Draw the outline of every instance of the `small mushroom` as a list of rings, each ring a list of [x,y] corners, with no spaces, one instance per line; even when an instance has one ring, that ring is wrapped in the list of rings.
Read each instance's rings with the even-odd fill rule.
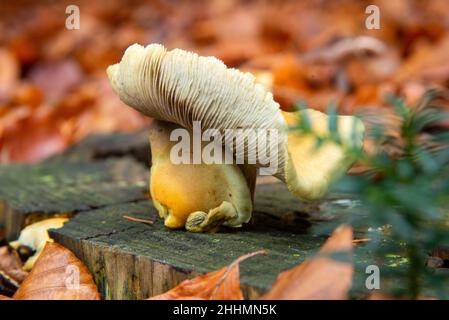
[[[178,49],[168,51],[160,44],[152,44],[145,47],[135,44],[127,49],[120,63],[108,67],[107,72],[113,89],[125,103],[144,114],[158,120],[168,122],[192,131],[194,121],[201,121],[201,129],[214,129],[223,132],[228,129],[254,129],[278,132],[276,136],[266,135],[266,150],[260,150],[256,141],[250,140],[244,151],[243,159],[248,159],[248,152],[256,150],[255,164],[246,166],[260,169],[267,167],[266,161],[261,161],[260,153],[270,150],[268,157],[278,165],[273,175],[287,183],[289,190],[300,198],[308,200],[322,197],[333,180],[351,166],[353,160],[346,151],[346,147],[355,141],[356,147],[362,147],[363,123],[351,116],[338,116],[338,129],[343,141],[343,145],[328,143],[318,150],[314,150],[313,135],[289,130],[289,126],[300,120],[305,111],[312,120],[312,129],[319,134],[327,134],[327,115],[310,109],[293,114],[283,113],[271,93],[250,74],[226,67],[221,61],[213,57],[201,57],[196,54]],[[247,212],[235,214],[232,210],[240,211],[240,201],[248,206],[250,194],[244,186],[236,165],[197,165],[175,166],[168,164],[167,133],[162,128],[159,135],[153,134],[151,141],[152,150],[156,149],[159,155],[153,155],[153,163],[161,163],[152,172],[151,191],[155,205],[169,227],[181,227],[184,222],[188,224],[188,229],[201,231],[207,229],[204,224],[214,225],[220,221],[226,221],[226,225],[237,226],[249,219]],[[239,193],[240,200],[231,201],[224,192],[232,189],[233,198]],[[356,128],[357,139],[350,139],[351,128]],[[223,203],[232,203],[235,209],[220,207]],[[190,192],[195,185],[200,185],[201,192]],[[213,199],[210,191],[224,193]],[[214,222],[206,222],[214,215]],[[197,207],[201,213],[193,212]],[[202,230],[194,229],[201,225]],[[165,124],[160,127],[171,128]],[[220,186],[222,182],[226,187]]]
[[[66,221],[68,221],[68,218],[63,217],[59,217],[55,218],[51,218],[40,221],[32,224],[24,228],[21,232],[17,241],[10,242],[10,246],[17,249],[23,246],[27,247],[36,252],[35,254],[28,258],[24,265],[23,270],[27,271],[31,270],[35,262],[40,255],[45,246],[47,242],[53,242],[48,233],[48,229],[56,229],[61,228]]]

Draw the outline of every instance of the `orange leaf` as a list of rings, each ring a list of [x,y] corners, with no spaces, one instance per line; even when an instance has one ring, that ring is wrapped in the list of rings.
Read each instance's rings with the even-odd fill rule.
[[[7,246],[2,246],[4,247],[0,247],[0,271],[2,271],[19,284],[25,279],[28,273],[22,270],[23,265],[17,252],[13,249]]]
[[[276,281],[270,291],[262,297],[262,299],[285,300],[289,299],[293,300],[329,300],[346,299],[348,291],[352,283],[353,267],[351,263],[333,260],[328,254],[347,252],[352,254],[352,228],[348,226],[341,226],[335,230],[316,256],[307,260],[300,265],[284,272],[280,273]]]
[[[20,300],[98,300],[101,298],[99,293],[90,273],[86,267],[72,252],[60,245],[55,243],[47,243],[42,253],[38,259],[29,275],[24,281],[16,293],[13,298]]]
[[[265,254],[267,253],[263,250],[241,256],[229,265],[222,268],[216,271],[205,274],[189,280],[184,281],[174,288],[161,295],[151,297],[150,300],[193,300],[197,299],[214,300],[243,300],[243,295],[240,288],[239,273],[239,265],[241,261],[256,255]]]

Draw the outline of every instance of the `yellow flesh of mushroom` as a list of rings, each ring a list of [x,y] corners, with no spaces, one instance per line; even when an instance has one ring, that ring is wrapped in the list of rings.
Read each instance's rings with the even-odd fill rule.
[[[154,120],[150,134],[150,139],[152,151],[152,164],[150,182],[150,192],[155,206],[159,213],[165,220],[165,225],[170,228],[181,228],[185,227],[190,231],[198,232],[214,230],[218,226],[222,224],[233,227],[237,227],[249,221],[252,209],[251,190],[244,173],[237,165],[227,164],[173,164],[170,158],[170,151],[175,142],[169,141],[169,136],[172,129],[177,128],[175,125]]]

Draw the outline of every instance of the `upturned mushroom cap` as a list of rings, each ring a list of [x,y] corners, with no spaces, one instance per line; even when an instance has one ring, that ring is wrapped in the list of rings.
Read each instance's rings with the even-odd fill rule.
[[[276,150],[286,151],[286,138],[287,125],[282,116],[279,104],[274,101],[272,95],[262,84],[256,83],[255,77],[249,73],[244,73],[232,68],[228,68],[219,60],[213,57],[202,57],[197,54],[178,49],[167,51],[162,45],[152,44],[145,47],[135,44],[127,49],[120,63],[108,67],[107,72],[114,91],[119,95],[122,101],[144,114],[153,118],[177,124],[188,129],[192,129],[193,121],[200,121],[203,131],[210,128],[222,131],[229,129],[272,129],[285,134],[279,134],[277,139],[268,136],[268,145],[275,144]],[[285,157],[280,151],[277,162],[281,171],[285,164]],[[257,149],[257,143],[253,142],[245,149],[247,153]],[[260,167],[265,166],[257,161],[256,166]]]
[[[343,148],[336,146],[327,146],[312,157],[309,137],[289,133],[287,122],[283,116],[278,103],[274,101],[271,93],[250,74],[226,67],[221,61],[213,57],[201,57],[196,54],[178,49],[167,51],[162,45],[152,44],[145,47],[135,44],[127,49],[120,63],[110,66],[107,71],[113,89],[125,103],[146,115],[157,119],[177,124],[185,128],[191,129],[194,121],[201,121],[202,129],[216,129],[223,132],[227,129],[255,129],[274,130],[278,133],[276,138],[266,135],[267,142],[266,147],[277,152],[270,153],[271,163],[277,163],[277,170],[273,175],[286,182],[291,192],[304,199],[314,199],[323,195],[336,174],[340,174],[348,169],[352,162]],[[261,168],[267,164],[259,161],[259,153],[263,152],[266,157],[266,150],[258,150],[257,141],[250,141],[244,151],[243,159],[247,159],[249,153],[256,155],[256,167]],[[325,114],[315,117],[319,122],[316,128],[322,130]],[[339,118],[344,129],[353,117]],[[363,135],[363,125],[359,122],[357,132]]]

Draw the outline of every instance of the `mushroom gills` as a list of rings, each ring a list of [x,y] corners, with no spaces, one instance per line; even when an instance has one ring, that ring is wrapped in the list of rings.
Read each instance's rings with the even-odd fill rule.
[[[150,192],[154,206],[165,221],[165,226],[172,228],[185,228],[190,231],[195,232],[215,231],[221,225],[232,227],[239,227],[250,220],[252,209],[252,195],[254,188],[256,169],[248,166],[243,167],[233,164],[201,164],[182,163],[178,164],[170,158],[172,148],[179,142],[170,140],[171,131],[182,127],[171,123],[153,120],[150,129],[150,141],[152,153],[152,164],[150,176]]]

